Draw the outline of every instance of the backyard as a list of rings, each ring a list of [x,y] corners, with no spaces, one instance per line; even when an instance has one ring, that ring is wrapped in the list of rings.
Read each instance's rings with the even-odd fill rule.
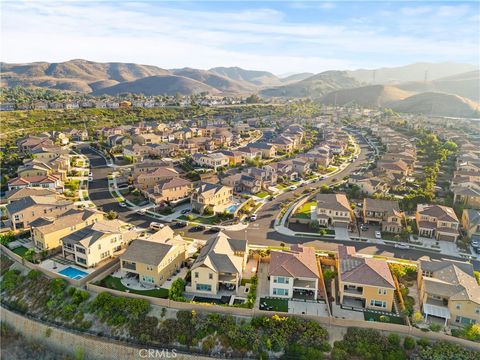
[[[121,282],[120,278],[112,277],[114,276],[109,275],[98,283],[97,285],[111,289],[126,292],[142,295],[161,298],[168,298],[168,293],[169,293],[168,289],[163,288],[146,290],[136,290],[130,289],[124,286]]]
[[[262,304],[266,304],[263,308],[272,308],[271,311],[286,312],[288,312],[288,300],[286,299],[274,298],[261,298],[260,301],[260,306],[262,307]]]
[[[369,311],[365,311],[364,314],[364,319],[367,321],[372,321],[389,323],[405,325],[404,319],[400,317],[393,314],[391,315],[387,315],[380,313]]]
[[[311,217],[312,206],[316,206],[316,201],[309,201],[304,204],[298,210],[294,215],[294,217],[299,218],[310,219]]]

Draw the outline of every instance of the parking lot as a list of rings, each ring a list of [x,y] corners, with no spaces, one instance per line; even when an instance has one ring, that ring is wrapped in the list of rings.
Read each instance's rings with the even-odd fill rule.
[[[328,316],[328,312],[327,305],[324,303],[314,302],[308,301],[292,300],[288,300],[288,313],[299,314],[311,315],[320,316]]]

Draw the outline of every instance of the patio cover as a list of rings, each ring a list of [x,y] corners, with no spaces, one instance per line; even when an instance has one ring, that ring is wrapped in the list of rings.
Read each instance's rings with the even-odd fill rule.
[[[443,318],[446,319],[450,319],[451,317],[450,312],[447,308],[429,304],[424,304],[423,306],[423,310],[426,315],[430,315]]]

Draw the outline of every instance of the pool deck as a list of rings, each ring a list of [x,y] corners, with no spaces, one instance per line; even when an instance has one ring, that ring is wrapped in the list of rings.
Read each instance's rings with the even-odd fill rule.
[[[96,269],[85,269],[73,264],[62,264],[58,262],[51,259],[46,259],[48,260],[43,261],[39,266],[49,271],[54,273],[58,273],[59,275],[64,277],[69,278],[69,277],[63,274],[60,274],[60,271],[62,271],[70,267],[78,270],[82,272],[88,274],[84,276],[86,276],[94,271]]]

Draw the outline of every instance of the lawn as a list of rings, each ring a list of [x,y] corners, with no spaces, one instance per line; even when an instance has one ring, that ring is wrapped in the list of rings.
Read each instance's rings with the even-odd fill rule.
[[[287,187],[282,184],[278,184],[274,187],[280,190],[283,190]]]
[[[158,289],[144,290],[133,290],[126,287],[121,283],[120,279],[109,275],[107,277],[100,281],[99,285],[105,287],[116,290],[126,292],[128,289],[128,292],[136,294],[154,297],[163,298],[168,298],[168,293],[169,293],[168,289],[162,288]]]
[[[265,198],[269,196],[269,193],[265,191],[261,191],[256,194],[254,195],[261,198]]]
[[[287,312],[288,312],[288,300],[286,299],[272,298],[261,298],[260,300],[260,304],[266,303],[268,307],[274,308],[270,311]]]
[[[20,246],[12,250],[14,253],[22,257],[24,256],[24,255],[28,250],[29,249],[23,246]]]
[[[385,314],[383,314],[369,311],[365,311],[364,314],[364,319],[367,321],[385,322],[404,325],[405,323],[403,319],[403,318],[397,316],[391,315],[385,315],[386,317],[385,319],[389,321],[381,321],[380,317]]]
[[[193,215],[193,217],[191,217],[184,215],[182,215],[177,219],[186,221],[199,223],[208,225],[212,225],[216,224],[220,221],[219,220],[218,216],[202,217]]]
[[[316,206],[316,201],[308,201],[310,202],[306,202],[295,214],[294,217],[301,218],[311,219],[311,208],[312,206]]]

